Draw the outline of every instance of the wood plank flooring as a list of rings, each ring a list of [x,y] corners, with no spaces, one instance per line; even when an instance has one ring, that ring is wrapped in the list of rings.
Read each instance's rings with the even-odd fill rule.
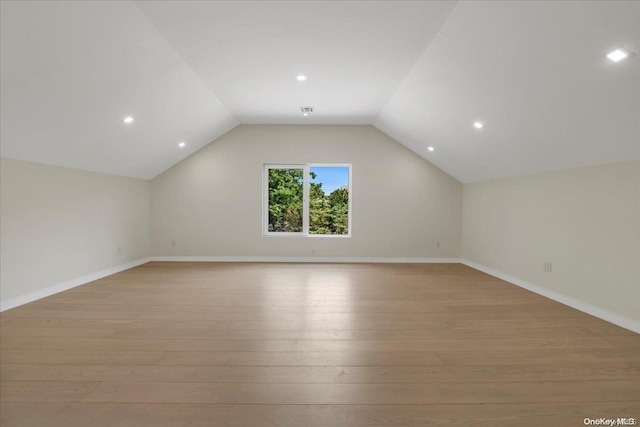
[[[169,263],[153,262],[3,313],[0,318],[0,423],[2,427],[90,426],[103,427],[154,426],[432,426],[582,426],[584,418],[640,418],[640,336],[459,264],[299,264]]]

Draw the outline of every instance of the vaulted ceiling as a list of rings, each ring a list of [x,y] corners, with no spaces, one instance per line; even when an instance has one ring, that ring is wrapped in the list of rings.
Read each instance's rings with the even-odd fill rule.
[[[157,1],[105,2],[2,1],[0,50],[1,96],[1,156],[128,176],[150,179],[241,123],[296,124],[372,124],[462,182],[468,182],[640,158],[640,63],[637,54],[615,64],[605,54],[618,47],[640,53],[640,2],[373,1],[253,2]],[[312,115],[302,116],[300,106],[314,106]],[[129,125],[121,121],[128,115],[136,120]],[[477,120],[485,124],[481,130],[472,126]],[[295,78],[301,74],[309,77],[302,83]]]

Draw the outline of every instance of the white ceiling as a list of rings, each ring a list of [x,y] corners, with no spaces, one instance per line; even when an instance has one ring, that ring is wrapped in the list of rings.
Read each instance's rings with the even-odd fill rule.
[[[463,182],[640,158],[640,68],[638,55],[614,65],[604,55],[619,45],[640,54],[640,2],[455,2],[435,1],[205,2],[201,1],[33,2],[1,1],[1,155],[7,157],[150,179],[240,123],[372,124]],[[316,107],[313,116],[303,118],[297,108],[303,105]],[[119,120],[128,114],[136,118],[129,127]],[[481,119],[486,127],[476,131],[471,123]],[[296,74],[308,74],[308,82],[296,82]],[[185,149],[176,148],[180,139],[188,143]]]
[[[557,1],[507,2],[489,1],[485,2],[460,2],[412,70],[375,120],[374,125],[462,182],[468,182],[628,160],[640,158],[640,63],[638,55],[616,64],[606,58],[606,54],[620,45],[640,54],[640,2]],[[478,119],[486,126],[479,131],[471,125]],[[436,147],[433,153],[426,151],[429,145]]]
[[[455,5],[454,2],[435,1],[425,2],[374,2],[354,1],[286,2],[244,1],[191,3],[143,0],[135,2],[191,67],[242,123],[333,124],[370,124],[425,49]],[[314,113],[309,117],[301,117],[299,106],[314,106]],[[297,74],[308,75],[309,79],[302,84],[294,80]]]
[[[133,3],[126,1],[103,2],[1,1],[0,72],[1,113],[0,132],[1,156],[87,170],[150,179],[237,125],[237,120],[148,21]],[[131,125],[124,125],[120,120],[129,114],[137,120]],[[186,149],[177,149],[180,139],[187,143]]]

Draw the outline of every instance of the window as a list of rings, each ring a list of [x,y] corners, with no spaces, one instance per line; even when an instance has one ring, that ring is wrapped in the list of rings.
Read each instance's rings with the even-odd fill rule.
[[[306,164],[302,165],[264,165],[263,202],[263,231],[265,235],[300,236],[324,236],[349,237],[351,225],[351,166],[340,164]]]

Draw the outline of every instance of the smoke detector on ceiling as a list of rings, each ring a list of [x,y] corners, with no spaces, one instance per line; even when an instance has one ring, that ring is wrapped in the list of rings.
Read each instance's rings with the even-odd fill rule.
[[[313,107],[309,107],[302,106],[301,105],[300,110],[303,116],[307,116],[312,113],[313,113]]]

